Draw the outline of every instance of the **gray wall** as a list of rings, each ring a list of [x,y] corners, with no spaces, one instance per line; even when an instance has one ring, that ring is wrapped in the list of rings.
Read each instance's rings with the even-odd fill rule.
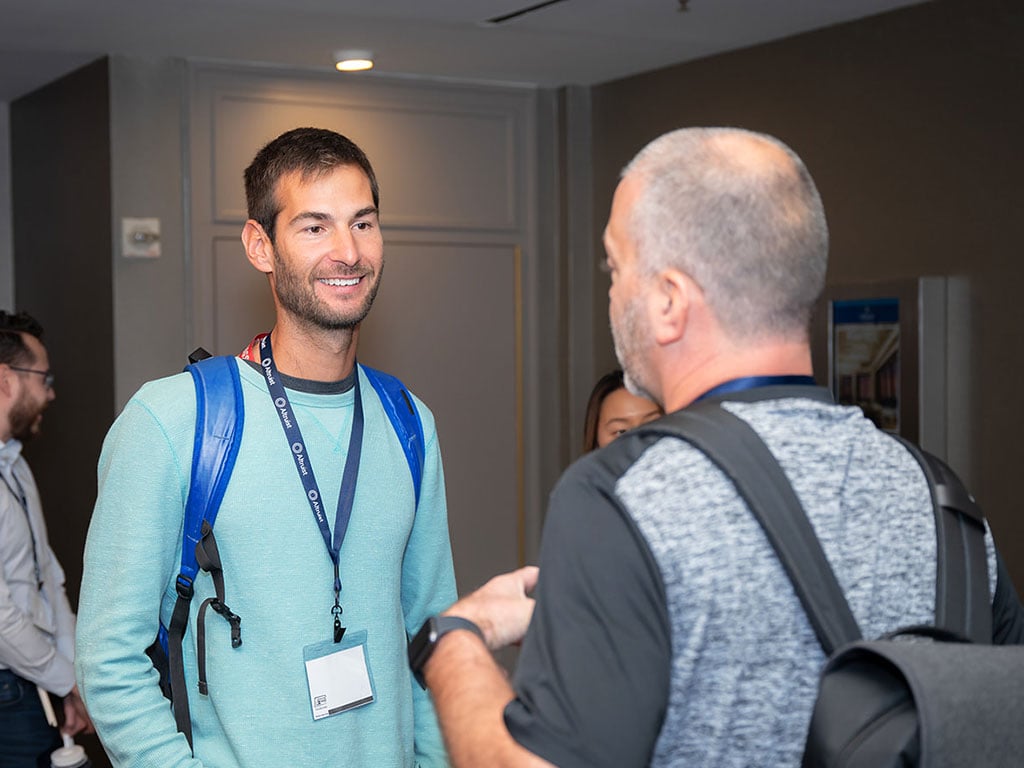
[[[183,171],[187,166],[184,143],[185,62],[178,60],[148,60],[115,56],[110,58],[111,236],[114,247],[108,258],[112,266],[115,387],[110,394],[111,407],[118,411],[142,382],[180,370],[186,361],[190,306],[187,300],[186,279],[190,265],[184,197],[188,179]],[[158,259],[125,258],[120,244],[122,218],[159,218],[162,254]]]
[[[504,473],[512,490],[510,562],[491,557],[485,574],[471,574],[464,587],[473,587],[496,567],[513,568],[520,558],[534,561],[544,501],[569,452],[557,425],[564,424],[565,388],[561,360],[568,348],[590,349],[589,328],[579,327],[586,343],[571,346],[556,327],[566,270],[555,189],[565,149],[558,141],[561,115],[555,94],[538,90],[375,79],[343,81],[317,74],[194,65],[178,60],[113,56],[15,102],[23,127],[13,138],[19,162],[38,189],[19,192],[15,220],[27,222],[18,244],[19,264],[46,250],[31,242],[37,233],[46,238],[70,231],[68,224],[87,207],[95,212],[75,247],[55,251],[89,273],[86,279],[60,282],[50,292],[18,288],[19,305],[59,303],[83,317],[83,302],[95,307],[88,325],[61,317],[56,329],[72,336],[91,330],[99,354],[88,390],[104,417],[88,434],[90,450],[77,456],[75,465],[90,476],[90,488],[79,496],[92,504],[97,449],[113,416],[142,382],[180,370],[189,349],[199,343],[216,352],[233,351],[243,344],[236,338],[220,350],[209,322],[212,285],[232,292],[242,281],[211,270],[210,238],[233,264],[245,202],[238,203],[242,168],[257,146],[285,127],[343,117],[342,126],[360,126],[389,194],[385,222],[391,256],[427,262],[431,247],[446,258],[474,252],[457,283],[435,269],[430,273],[456,294],[470,284],[481,288],[485,258],[522,279],[521,296],[508,275],[486,282],[514,308],[502,314],[493,303],[479,316],[516,335],[515,343],[478,343],[477,353],[459,354],[458,360],[480,375],[516,365],[516,374],[500,380],[509,397],[495,403],[497,386],[473,386],[473,375],[456,374],[472,401],[459,403],[459,388],[418,381],[413,371],[387,363],[431,403],[447,438],[454,540],[460,515],[483,529],[462,552],[485,552],[484,538],[508,540],[509,514],[492,526],[477,511],[485,506],[497,515],[494,482],[459,514],[461,492],[482,486],[484,474],[459,481],[458,436],[471,445],[479,440],[480,423],[458,430],[466,415],[480,411],[502,421],[489,442],[513,447],[511,462],[492,458],[489,471]],[[436,170],[419,160],[441,161],[418,134],[417,114],[429,124],[442,122],[455,157],[468,156],[469,142],[498,137],[498,157]],[[153,259],[127,258],[120,240],[124,218],[159,219],[162,255]],[[80,105],[74,99],[89,99],[103,143],[85,162],[69,162],[63,147],[76,145]],[[486,324],[469,322],[423,347],[432,377],[444,379],[436,345],[468,343],[470,327],[492,342]],[[83,528],[67,530],[69,592],[77,594]],[[41,229],[39,192],[45,182],[67,197]],[[60,168],[41,162],[46,175],[27,172],[37,161],[40,143],[57,148]],[[238,115],[237,110],[263,110],[231,129],[210,115]],[[442,299],[438,291],[421,285],[422,301],[445,301],[451,310],[467,303]],[[102,163],[102,180],[84,193],[78,179],[86,172],[98,177],[96,162]],[[102,90],[68,91],[85,83],[86,73],[104,81]],[[225,209],[212,204],[211,183],[234,202]],[[236,322],[249,336],[266,324],[251,319]],[[444,176],[448,194],[438,194],[437,175]],[[209,144],[215,137],[221,150],[216,163]],[[384,303],[401,283],[396,271]],[[400,302],[403,316],[411,314],[414,302]],[[364,342],[369,356],[372,327],[367,325]],[[257,280],[259,295],[266,302],[266,282]],[[50,425],[68,426],[55,411]],[[409,365],[418,355],[405,353],[398,358]],[[62,513],[56,505],[47,509],[56,521]],[[54,137],[64,125],[68,136]],[[487,456],[470,447],[481,462]],[[402,200],[415,214],[403,213]]]
[[[0,103],[0,309],[24,308],[40,318],[46,328],[46,341],[57,378],[57,399],[47,414],[43,437],[26,448],[44,498],[52,543],[67,573],[69,595],[76,604],[85,532],[95,496],[95,468],[102,439],[118,408],[140,381],[166,373],[160,350],[171,349],[175,362],[183,360],[185,316],[181,257],[154,262],[120,261],[120,216],[160,216],[164,226],[164,248],[183,253],[181,113],[181,63],[117,59],[97,61],[9,104]],[[128,377],[127,394],[117,400],[114,355],[127,361],[127,372],[117,371],[118,383]],[[151,274],[160,269],[157,279],[140,291],[139,273]]]
[[[1020,259],[1020,213],[1024,208],[1024,155],[1019,148],[1024,131],[1024,18],[1019,5],[996,0],[938,1],[782,41],[602,85],[593,90],[594,232],[605,220],[619,169],[645,142],[670,129],[690,125],[735,125],[771,133],[786,141],[803,157],[822,192],[832,231],[830,285],[942,275],[959,277],[969,287],[961,321],[969,324],[969,356],[963,367],[970,398],[950,402],[950,417],[962,424],[973,490],[986,511],[1018,585],[1024,583],[1024,524],[1015,474],[1024,460],[1024,413],[1017,388],[1024,374],[1024,342],[1020,333],[1020,304],[1024,289],[1024,264]],[[604,323],[606,276],[595,276],[595,328]],[[611,366],[614,359],[608,334],[598,337],[595,359]]]
[[[295,125],[315,125],[343,131],[367,151],[381,185],[381,222],[388,265],[381,293],[360,331],[359,361],[399,375],[430,407],[436,419],[445,466],[449,520],[458,586],[465,591],[533,556],[546,489],[541,471],[560,467],[548,424],[557,421],[558,335],[552,333],[558,259],[539,214],[555,207],[540,204],[554,160],[539,157],[546,143],[545,94],[533,88],[504,88],[379,78],[370,79],[198,65],[189,69],[191,287],[182,296],[191,302],[192,337],[213,353],[234,353],[275,320],[266,281],[246,260],[238,237],[246,216],[241,172],[263,144]]]
[[[10,138],[17,151],[11,162],[15,265],[15,291],[18,307],[34,314],[46,328],[45,341],[56,377],[57,397],[45,416],[43,434],[24,449],[39,485],[52,546],[65,570],[69,599],[76,606],[81,577],[83,544],[96,493],[96,464],[103,435],[113,417],[112,283],[111,278],[109,92],[107,62],[102,59],[10,104]],[[86,737],[83,742],[99,768],[108,766],[95,737]]]
[[[557,297],[528,296],[525,323],[542,359],[558,359],[552,385],[526,393],[536,415],[526,424],[545,459],[535,463],[534,498],[543,496],[558,467],[576,454],[583,404],[595,376],[614,365],[606,313],[607,277],[596,269],[602,254],[599,241],[618,171],[637,149],[659,133],[681,125],[734,124],[775,133],[801,152],[821,187],[832,225],[832,284],[943,274],[964,278],[969,289],[964,313],[970,323],[969,400],[952,404],[965,428],[974,490],[988,512],[1018,581],[1024,583],[1024,544],[1010,472],[1023,453],[1016,438],[1022,426],[1014,385],[1022,367],[1015,309],[1024,271],[1014,260],[1023,160],[1016,141],[1024,134],[1021,12],[998,0],[938,0],[910,9],[596,87],[568,90],[540,99],[537,172],[547,190],[536,209],[542,252],[555,260],[549,276]],[[109,203],[99,250],[84,253],[80,243],[53,251],[53,264],[90,265],[89,274],[39,271],[24,294],[17,282],[19,307],[41,298],[66,305],[53,332],[66,321],[86,344],[74,345],[54,361],[61,375],[59,408],[70,408],[69,377],[95,342],[99,358],[89,363],[100,385],[81,407],[109,417],[140,382],[176,367],[192,338],[190,213],[184,203],[190,191],[188,130],[190,87],[188,67],[180,61],[113,57],[107,65],[109,154],[90,155],[90,162],[107,158],[110,179],[101,170],[85,196]],[[121,217],[160,217],[165,257],[149,262],[122,259],[117,243]],[[11,218],[3,196],[9,175],[5,111],[0,104],[0,306],[12,304]],[[74,459],[91,474],[96,449],[91,435]],[[74,163],[52,169],[48,178],[75,181]],[[52,99],[66,87],[59,83],[41,91]],[[64,203],[71,211],[83,201],[76,197]]]
[[[227,214],[211,203],[210,186],[222,178],[234,201],[240,190],[240,166],[210,161],[209,141],[220,136],[223,149],[270,131],[255,146],[280,131],[261,113],[236,132],[211,131],[210,105],[224,106],[203,84],[216,69],[176,61],[114,57],[95,63],[13,103],[11,142],[18,152],[14,166],[18,304],[36,312],[50,328],[47,339],[58,375],[58,400],[46,419],[49,427],[30,457],[42,490],[52,541],[68,575],[68,593],[76,603],[85,531],[95,494],[95,469],[101,441],[116,412],[141,382],[179,370],[193,343],[209,343],[196,319],[210,309],[195,297],[208,287],[209,242],[194,233],[209,233],[213,216],[228,250],[237,250],[244,204]],[[552,198],[560,152],[554,95],[529,89],[483,90],[446,84],[368,82],[354,104],[371,103],[389,90],[398,92],[399,114],[368,134],[378,145],[378,175],[387,182],[386,233],[396,265],[415,259],[430,278],[448,283],[456,298],[443,298],[422,279],[410,289],[426,304],[440,300],[450,312],[463,309],[515,333],[499,345],[486,332],[486,324],[469,319],[420,351],[440,391],[391,366],[435,407],[450,477],[449,507],[456,549],[462,586],[470,589],[496,570],[515,567],[521,557],[534,562],[544,496],[559,471],[565,445],[548,427],[562,422],[560,351],[566,346],[560,334],[551,334],[564,268]],[[436,157],[405,132],[415,129],[413,101],[426,118],[436,119],[448,105],[456,132],[481,121],[500,137],[514,138],[496,168],[483,163],[442,169],[451,192],[474,196],[482,175],[494,186],[489,197],[507,201],[495,222],[457,206],[453,214],[462,226],[440,227],[436,172],[413,174],[412,159]],[[225,71],[228,80],[254,80],[264,111],[287,106],[284,128],[310,118],[310,107],[293,102],[299,93],[314,94],[314,112],[344,95],[324,92],[325,77],[242,69]],[[470,368],[495,356],[526,369],[500,381],[508,396],[497,402],[495,386],[472,386],[472,375],[458,374],[458,388],[445,381],[441,345],[474,338],[466,329],[477,331],[480,354],[464,354],[459,362]],[[162,254],[156,259],[126,258],[121,243],[122,218],[159,218]],[[456,456],[460,435],[480,462],[489,460],[479,443],[513,448],[493,455],[488,465],[512,491],[499,498],[497,484],[469,477]],[[457,294],[480,286],[483,254],[496,253],[499,277],[486,286],[506,299],[501,317],[496,301],[473,310]],[[398,199],[414,202],[416,194],[434,206],[424,222],[404,221]],[[460,270],[436,271],[442,260],[464,252],[472,258]],[[443,312],[430,312],[415,338],[406,329],[397,335],[414,344]],[[380,308],[402,283],[396,270]],[[495,418],[457,426],[479,410]],[[265,329],[249,323],[246,334]],[[444,413],[444,397],[455,405]]]
[[[11,228],[10,165],[9,104],[0,102],[0,309],[12,310],[14,305],[13,262],[13,252]]]
[[[11,104],[11,141],[18,149],[12,160],[12,183],[16,294],[18,307],[34,314],[46,329],[45,341],[56,376],[56,399],[46,414],[43,436],[26,446],[26,453],[33,468],[48,515],[52,544],[66,571],[69,597],[76,603],[81,571],[82,544],[95,497],[95,466],[103,433],[113,416],[112,385],[113,380],[111,271],[110,266],[110,154],[108,120],[108,82],[106,61],[95,62]]]

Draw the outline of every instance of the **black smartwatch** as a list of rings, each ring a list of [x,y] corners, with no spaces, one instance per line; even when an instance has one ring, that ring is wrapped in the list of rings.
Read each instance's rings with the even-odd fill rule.
[[[484,640],[483,634],[479,627],[471,621],[457,616],[440,616],[436,615],[429,618],[414,637],[409,641],[408,648],[409,665],[416,679],[422,688],[426,688],[423,676],[423,668],[431,656],[440,638],[449,632],[461,629],[471,631]]]

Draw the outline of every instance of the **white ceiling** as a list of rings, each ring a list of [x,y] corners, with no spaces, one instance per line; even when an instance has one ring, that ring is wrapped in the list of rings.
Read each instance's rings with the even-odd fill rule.
[[[203,0],[0,0],[0,102],[10,101],[104,54],[246,62],[292,68],[330,70],[332,51],[344,48],[370,48],[378,61],[374,73],[549,86],[590,85],[911,5],[923,0],[560,0],[499,24],[487,24],[487,20],[541,4],[540,0]]]

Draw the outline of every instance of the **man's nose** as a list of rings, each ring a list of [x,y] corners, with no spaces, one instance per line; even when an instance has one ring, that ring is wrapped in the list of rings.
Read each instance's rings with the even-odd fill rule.
[[[334,241],[330,256],[332,260],[338,261],[349,265],[353,265],[359,261],[360,257],[356,244],[355,239],[349,229],[339,229]]]

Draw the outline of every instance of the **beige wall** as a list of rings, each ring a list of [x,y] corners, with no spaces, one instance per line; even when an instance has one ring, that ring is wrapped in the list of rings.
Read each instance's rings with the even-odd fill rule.
[[[829,284],[942,275],[964,277],[969,292],[960,323],[969,323],[969,354],[961,387],[972,397],[950,402],[950,417],[962,424],[973,490],[989,516],[1017,584],[1024,584],[1024,522],[1016,477],[1024,458],[1024,409],[1017,389],[1024,373],[1024,343],[1019,335],[1024,269],[1019,259],[1024,166],[1020,143],[1024,130],[1024,18],[1017,5],[998,0],[936,1],[889,14],[599,86],[592,91],[595,233],[603,226],[619,169],[645,143],[666,130],[691,125],[734,125],[775,134],[801,154],[819,185],[829,218],[832,238]],[[605,325],[606,276],[595,277],[594,327]],[[607,333],[596,341],[595,361],[611,366],[614,359]]]

